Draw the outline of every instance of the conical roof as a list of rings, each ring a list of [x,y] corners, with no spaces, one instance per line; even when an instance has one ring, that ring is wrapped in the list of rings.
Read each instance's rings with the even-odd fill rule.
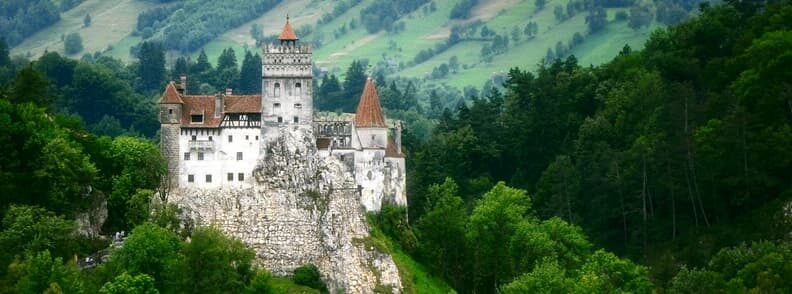
[[[289,21],[289,17],[287,16],[286,24],[285,25],[278,39],[282,41],[295,41],[299,39],[296,35]]]
[[[364,87],[356,113],[354,120],[355,126],[359,128],[364,128],[368,127],[373,128],[385,128],[386,126],[384,118],[373,79],[368,78]]]
[[[171,81],[166,87],[166,88],[162,95],[160,100],[160,104],[183,104],[183,101],[180,96],[173,81]]]

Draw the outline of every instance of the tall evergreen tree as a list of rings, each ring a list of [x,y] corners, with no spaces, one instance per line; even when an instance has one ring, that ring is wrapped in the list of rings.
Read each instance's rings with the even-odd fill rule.
[[[164,49],[160,43],[150,42],[144,42],[141,45],[138,55],[139,63],[138,72],[138,76],[140,79],[140,88],[145,91],[159,90],[165,82],[166,74]]]
[[[232,68],[236,69],[238,66],[237,59],[233,48],[226,48],[221,54],[218,58],[217,65],[217,70],[220,71]]]
[[[246,51],[245,58],[244,58],[240,72],[239,87],[240,92],[244,94],[256,94],[261,93],[261,59],[260,55]]]
[[[228,88],[232,89],[237,87],[240,75],[237,62],[236,56],[233,48],[226,48],[218,58],[215,79],[216,81],[215,86],[220,87],[221,91],[224,88]]]
[[[322,111],[333,111],[341,109],[340,99],[343,94],[338,78],[334,74],[324,75],[321,85],[317,91],[316,108]]]
[[[6,42],[5,38],[1,37],[0,38],[0,67],[4,67],[10,65],[10,53],[8,45]]]
[[[203,48],[200,52],[195,65],[191,68],[192,72],[198,74],[212,69],[212,65],[210,64],[207,56]]]
[[[339,106],[342,110],[342,111],[351,113],[355,111],[359,99],[366,81],[366,75],[364,66],[361,61],[355,60],[350,65],[346,73],[344,83],[344,96]]]
[[[190,61],[186,57],[182,56],[175,61],[174,66],[171,72],[171,80],[175,81],[179,81],[179,80],[182,75],[189,76],[190,72]]]

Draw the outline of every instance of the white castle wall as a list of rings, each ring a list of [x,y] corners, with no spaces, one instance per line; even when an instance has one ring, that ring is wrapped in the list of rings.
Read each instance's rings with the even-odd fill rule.
[[[179,186],[184,187],[210,188],[223,187],[247,187],[253,182],[251,173],[259,157],[261,138],[261,130],[257,128],[224,128],[219,130],[183,129],[179,137],[179,148],[182,152],[179,163]],[[206,175],[212,175],[212,182],[206,182]],[[194,175],[194,182],[188,182],[189,175]],[[185,160],[184,153],[190,152],[189,160]],[[242,160],[237,159],[237,152],[242,152]],[[203,160],[199,160],[198,152],[203,152]],[[228,180],[228,172],[233,174],[232,180]],[[243,180],[239,181],[239,173],[243,173]],[[192,141],[192,136],[196,136],[196,140]],[[230,142],[228,136],[232,138]]]

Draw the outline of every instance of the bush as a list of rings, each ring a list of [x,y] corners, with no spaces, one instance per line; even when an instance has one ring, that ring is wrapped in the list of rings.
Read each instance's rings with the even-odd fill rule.
[[[64,49],[67,54],[72,55],[81,52],[83,49],[83,41],[81,37],[78,33],[71,33],[65,37],[64,42]]]
[[[293,280],[295,284],[302,285],[315,289],[319,290],[324,293],[328,293],[325,283],[321,279],[320,273],[318,268],[312,264],[308,264],[299,267],[294,271],[294,275]]]

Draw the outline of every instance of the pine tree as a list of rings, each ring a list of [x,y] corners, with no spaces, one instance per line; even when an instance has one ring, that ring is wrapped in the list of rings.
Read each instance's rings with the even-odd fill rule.
[[[140,64],[138,71],[138,76],[140,79],[140,88],[147,91],[160,89],[164,82],[166,77],[165,64],[165,57],[163,48],[160,43],[148,42],[141,43],[141,45],[138,57]]]
[[[200,52],[198,57],[196,63],[191,69],[193,73],[199,74],[212,69],[212,65],[209,63],[208,58],[203,48]]]
[[[236,69],[238,66],[236,56],[233,48],[226,48],[221,54],[218,58],[217,65],[217,70],[220,71],[232,68]]]
[[[257,54],[252,54],[247,50],[240,71],[239,86],[240,92],[244,94],[255,94],[260,93],[261,89],[260,81],[261,79],[261,57]]]
[[[356,60],[351,63],[345,75],[344,88],[345,97],[339,106],[344,112],[354,113],[354,112],[366,81],[366,76],[364,67],[361,62]]]
[[[215,86],[221,87],[219,89],[228,88],[232,89],[237,87],[240,75],[236,57],[234,50],[231,48],[226,48],[218,58],[215,79],[216,81]]]
[[[10,65],[10,62],[9,49],[5,39],[6,38],[0,37],[0,67],[4,67]]]
[[[173,68],[171,74],[171,80],[175,81],[179,81],[181,76],[189,76],[190,72],[190,67],[189,60],[183,56],[181,56],[176,60]]]

